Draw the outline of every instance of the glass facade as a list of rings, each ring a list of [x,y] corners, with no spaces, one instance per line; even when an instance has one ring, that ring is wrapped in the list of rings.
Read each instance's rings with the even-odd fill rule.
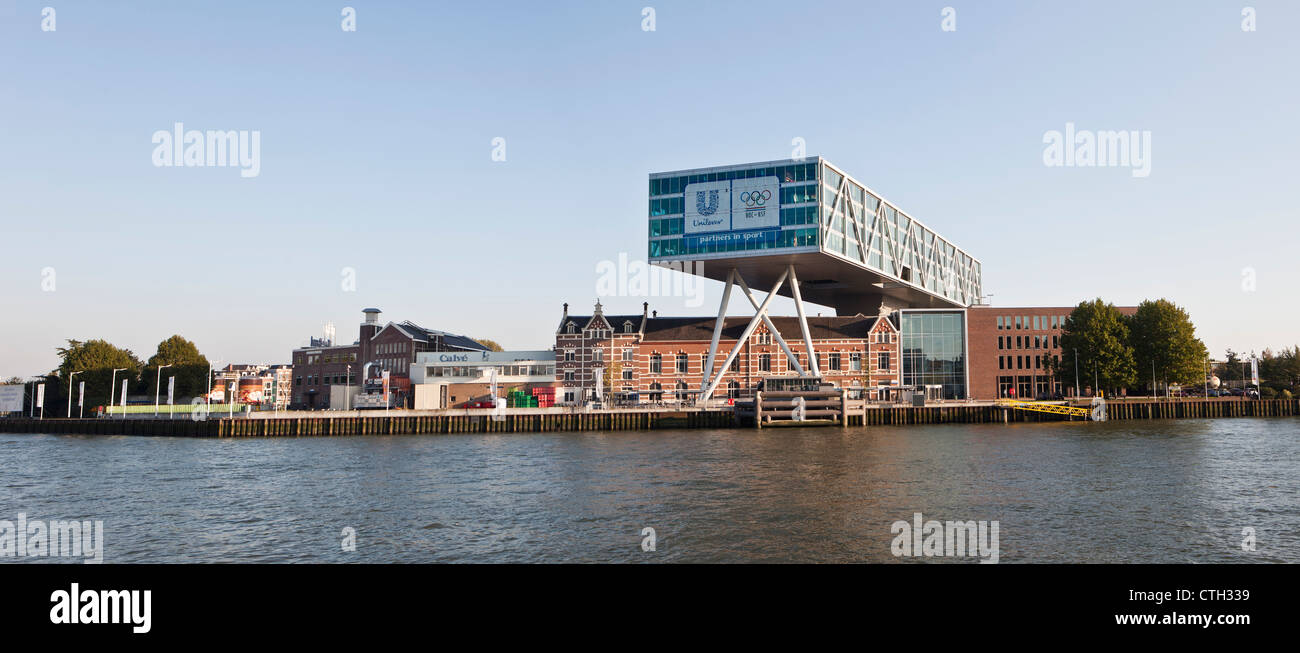
[[[817,162],[792,163],[784,165],[763,165],[732,170],[682,175],[655,176],[649,179],[649,256],[653,258],[796,247],[818,247]],[[752,232],[740,238],[729,238],[719,234],[684,234],[684,191],[688,184],[768,177],[773,176],[780,180],[780,229]]]
[[[909,386],[942,385],[944,399],[967,399],[966,377],[965,316],[964,311],[903,311],[901,315],[902,351],[902,385]]]

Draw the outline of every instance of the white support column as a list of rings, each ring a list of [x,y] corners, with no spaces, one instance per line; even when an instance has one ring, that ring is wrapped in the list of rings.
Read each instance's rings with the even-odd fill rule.
[[[763,314],[763,321],[778,343],[786,355],[788,360],[797,372],[799,376],[805,376],[805,371],[798,361],[797,358],[770,319],[769,315]],[[737,281],[745,295],[755,310],[758,310],[759,305],[741,276],[737,275]]]
[[[735,281],[739,276],[737,271],[734,267],[729,271],[720,305],[702,379],[702,390],[712,377],[714,366],[716,351],[720,340],[720,336],[723,329],[729,301],[729,296]]]
[[[809,330],[799,287],[799,283],[792,263],[788,268],[785,276],[789,277],[801,329],[807,351],[809,355],[809,367],[813,376],[820,376],[818,360],[814,350]]]
[[[736,344],[720,367],[716,378],[712,379],[700,398],[700,402],[704,402],[709,399],[733,360],[739,353],[747,340],[765,315],[771,302],[776,296],[778,290],[786,280],[792,268],[788,268],[780,276],[752,319],[737,340]]]

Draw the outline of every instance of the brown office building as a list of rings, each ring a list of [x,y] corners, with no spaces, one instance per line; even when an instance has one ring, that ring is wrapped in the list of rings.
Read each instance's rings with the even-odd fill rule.
[[[1014,308],[977,305],[967,307],[971,398],[977,400],[993,400],[999,398],[1033,399],[1044,396],[1075,396],[1074,384],[1062,384],[1051,378],[1044,364],[1047,358],[1063,359],[1070,365],[1072,353],[1061,351],[1060,340],[1065,320],[1075,307],[1022,307]],[[1092,386],[1085,361],[1080,360],[1079,385],[1081,394],[1088,397]],[[1133,315],[1136,307],[1117,307],[1123,315]]]

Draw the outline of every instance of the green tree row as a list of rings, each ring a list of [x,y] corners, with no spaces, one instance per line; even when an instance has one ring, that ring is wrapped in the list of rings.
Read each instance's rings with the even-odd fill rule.
[[[1203,342],[1197,337],[1189,316],[1184,309],[1165,299],[1143,301],[1132,316],[1125,316],[1114,305],[1099,299],[1080,303],[1064,321],[1060,343],[1063,357],[1049,361],[1049,369],[1063,386],[1073,386],[1076,381],[1076,367],[1081,386],[1096,387],[1111,393],[1124,389],[1142,390],[1149,393],[1167,383],[1190,384],[1201,383],[1205,378],[1208,352]]]
[[[67,405],[70,390],[72,395],[74,415],[79,382],[85,382],[85,403],[87,409],[108,404],[111,392],[114,404],[120,399],[121,382],[127,380],[129,394],[153,394],[157,385],[165,398],[168,377],[175,377],[175,399],[206,394],[208,386],[209,360],[199,352],[194,343],[178,335],[174,335],[159,343],[154,355],[142,362],[130,349],[121,348],[101,339],[67,341],[67,346],[56,348],[61,361],[58,367],[44,376],[46,413],[59,414]],[[16,376],[8,382],[23,383]],[[162,374],[159,380],[158,371],[163,365]]]

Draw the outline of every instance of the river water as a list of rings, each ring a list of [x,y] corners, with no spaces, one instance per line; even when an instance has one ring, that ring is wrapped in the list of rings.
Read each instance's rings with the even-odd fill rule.
[[[1290,418],[888,427],[314,438],[212,439],[0,434],[0,520],[103,520],[105,562],[886,562],[919,560],[892,555],[893,522],[913,519],[998,521],[1000,562],[1300,562],[1300,422]],[[1254,529],[1255,551],[1242,551],[1243,529]],[[643,551],[645,527],[655,529],[655,551]],[[344,551],[345,528],[355,529],[355,551]]]

